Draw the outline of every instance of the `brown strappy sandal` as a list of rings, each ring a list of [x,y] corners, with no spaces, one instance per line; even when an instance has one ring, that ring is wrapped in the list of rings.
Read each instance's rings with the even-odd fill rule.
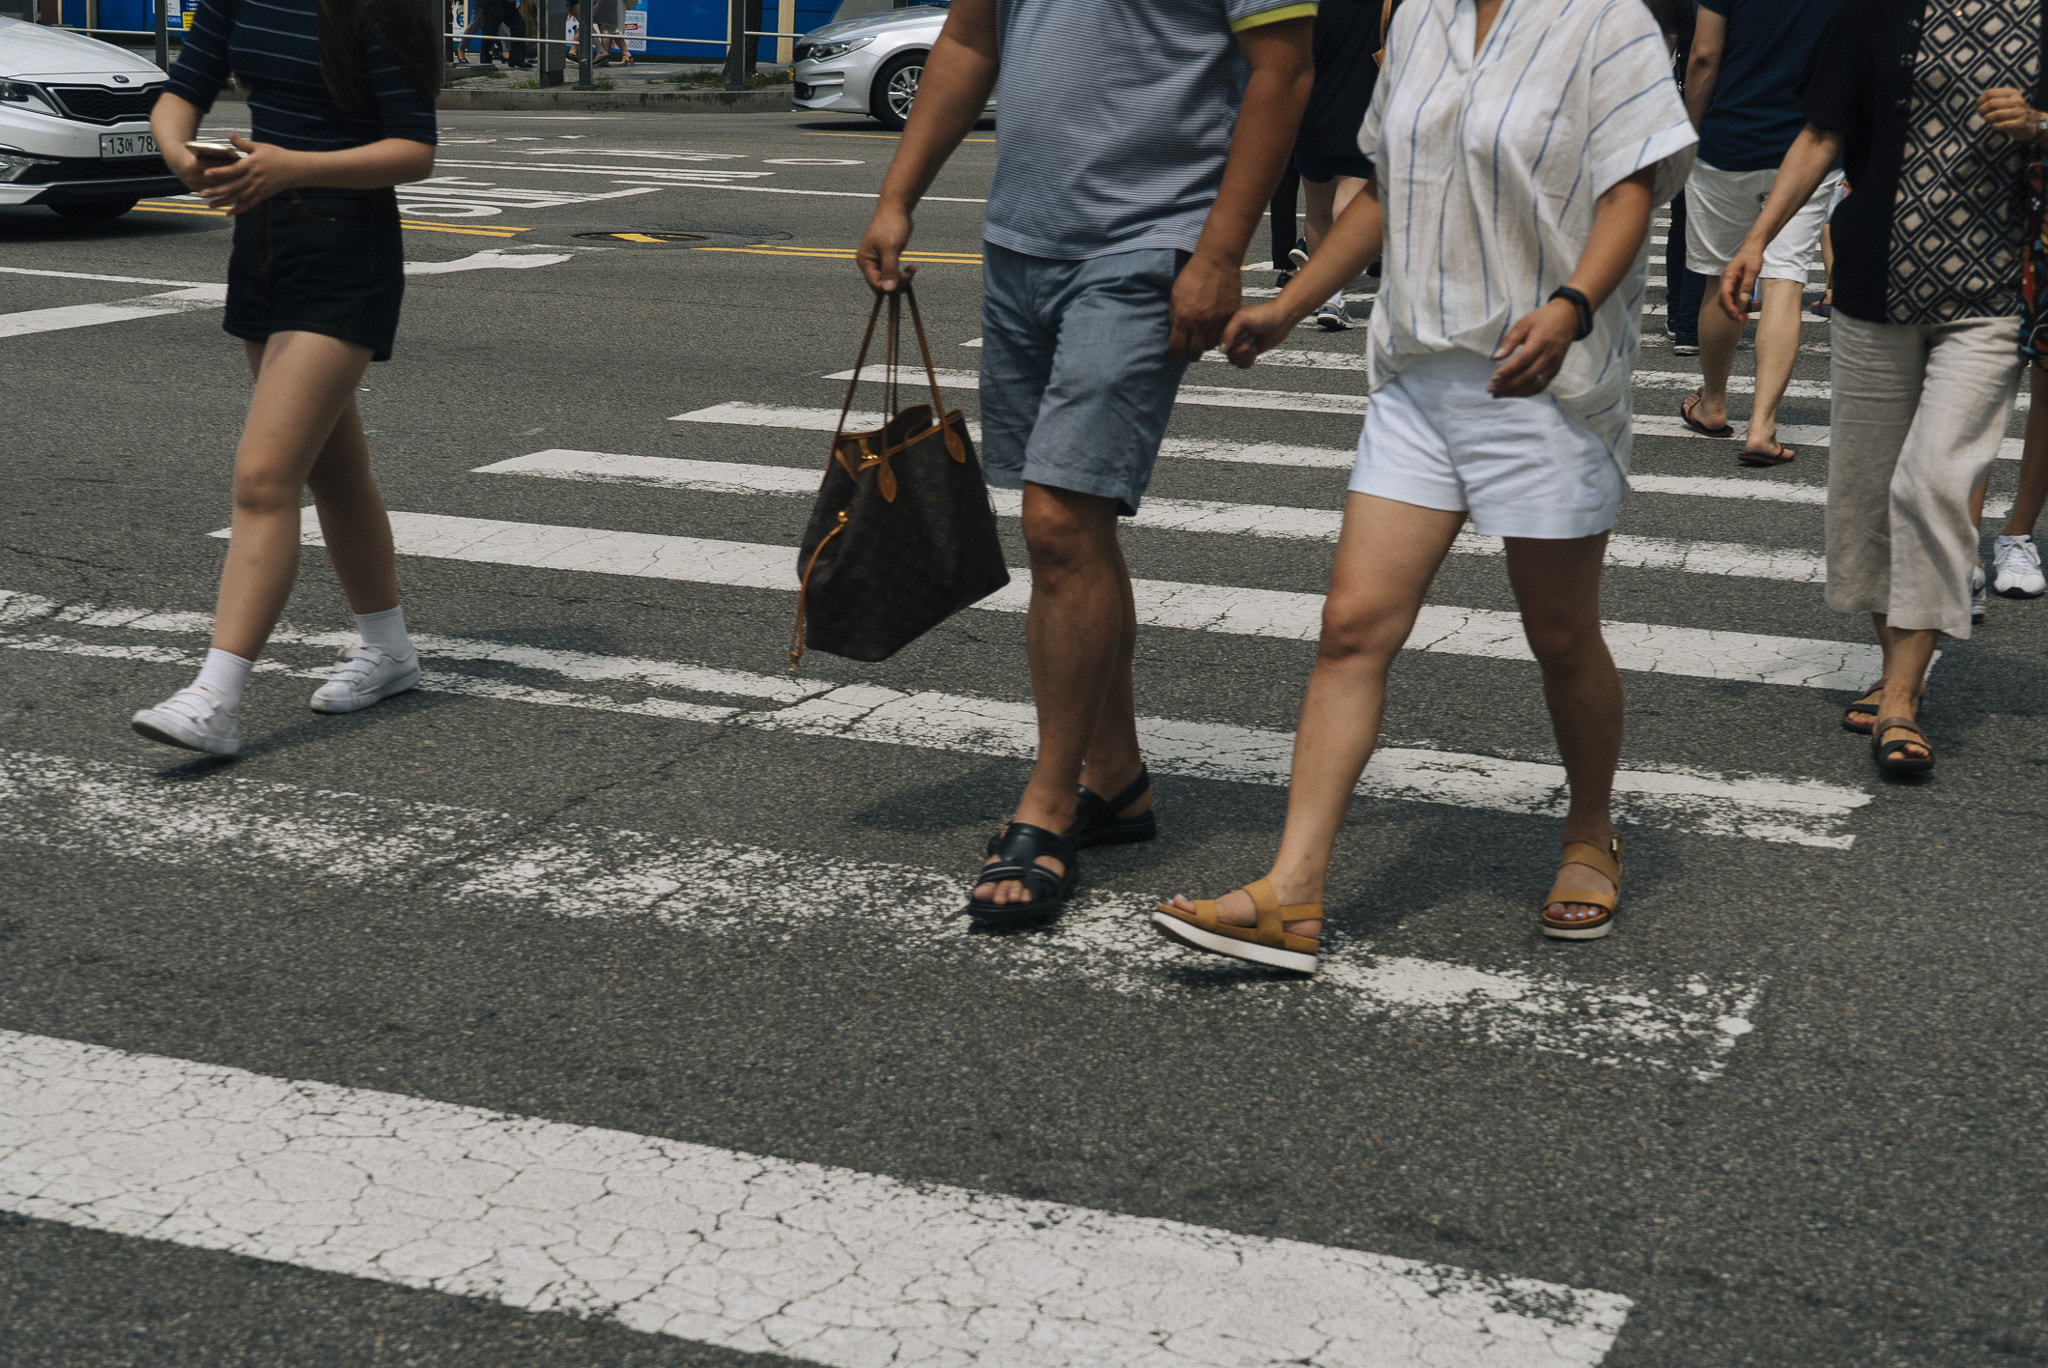
[[[1320,920],[1323,916],[1322,903],[1281,906],[1269,880],[1262,879],[1242,887],[1256,908],[1257,924],[1249,928],[1220,923],[1217,900],[1195,900],[1193,916],[1167,904],[1157,904],[1151,922],[1164,937],[1190,948],[1311,975],[1317,970],[1319,938],[1287,933],[1282,928],[1287,921]]]
[[[1604,937],[1611,931],[1623,872],[1619,837],[1611,838],[1608,851],[1583,841],[1565,843],[1559,865],[1560,870],[1567,865],[1578,864],[1593,869],[1611,882],[1617,891],[1612,896],[1589,889],[1553,886],[1539,904],[1544,936],[1559,939],[1591,939]],[[1603,909],[1601,916],[1590,920],[1555,921],[1548,909],[1558,903],[1595,906]]]
[[[1881,772],[1898,774],[1914,774],[1930,772],[1935,766],[1934,751],[1914,719],[1899,716],[1878,719],[1870,731],[1872,756]],[[1912,733],[1912,737],[1885,741],[1881,738],[1890,730],[1903,730]],[[1918,746],[1927,752],[1923,757],[1905,756],[1904,750],[1910,746]]]

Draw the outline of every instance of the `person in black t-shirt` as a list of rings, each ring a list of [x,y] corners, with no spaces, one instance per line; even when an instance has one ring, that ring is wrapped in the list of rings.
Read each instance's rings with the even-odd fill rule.
[[[1383,13],[1389,16],[1394,6],[1386,0],[1321,0],[1314,27],[1315,84],[1297,136],[1294,166],[1303,184],[1307,203],[1306,232],[1289,256],[1298,270],[1321,242],[1333,222],[1372,176],[1372,165],[1359,151],[1357,138],[1376,85]],[[1358,325],[1346,308],[1342,290],[1318,308],[1314,320],[1324,330],[1341,331]]]

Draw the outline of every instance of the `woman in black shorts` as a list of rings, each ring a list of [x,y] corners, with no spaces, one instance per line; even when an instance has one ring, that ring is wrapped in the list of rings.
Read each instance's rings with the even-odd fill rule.
[[[438,35],[432,7],[409,0],[206,0],[151,117],[152,131],[174,173],[234,221],[224,329],[244,342],[256,384],[234,466],[232,530],[219,591],[212,647],[194,684],[132,718],[135,731],[153,740],[215,754],[234,755],[242,688],[290,596],[299,563],[302,492],[310,487],[331,561],[360,628],[362,642],[311,699],[318,712],[354,712],[416,685],[421,665],[403,624],[389,520],[373,477],[354,394],[369,362],[389,360],[404,286],[395,186],[431,175],[436,137],[433,101],[439,82]],[[251,139],[231,139],[243,156],[231,165],[208,168],[185,146],[231,73],[250,89]]]

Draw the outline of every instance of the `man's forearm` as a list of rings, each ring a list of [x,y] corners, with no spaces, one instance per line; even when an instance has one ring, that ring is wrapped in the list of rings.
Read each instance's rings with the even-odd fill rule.
[[[1239,266],[1293,151],[1298,127],[1315,79],[1308,41],[1311,20],[1292,20],[1270,26],[1272,31],[1257,30],[1260,46],[1242,99],[1221,184],[1196,246],[1196,253]]]
[[[928,56],[911,115],[880,191],[881,202],[907,211],[914,208],[954,150],[979,121],[995,86],[999,67],[996,51],[961,42],[942,33]]]
[[[1696,131],[1702,127],[1705,114],[1710,106],[1718,75],[1718,58],[1694,57],[1689,61],[1685,81],[1685,101],[1688,117]]]
[[[1766,245],[1777,235],[1813,194],[1839,159],[1845,139],[1841,133],[1821,130],[1809,122],[1788,150],[1777,173],[1770,196],[1748,234],[1750,240]]]

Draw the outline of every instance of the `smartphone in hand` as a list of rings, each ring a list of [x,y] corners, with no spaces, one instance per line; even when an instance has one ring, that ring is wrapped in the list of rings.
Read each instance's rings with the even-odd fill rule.
[[[244,155],[228,143],[193,140],[185,142],[184,147],[195,156],[204,167],[231,165]]]

